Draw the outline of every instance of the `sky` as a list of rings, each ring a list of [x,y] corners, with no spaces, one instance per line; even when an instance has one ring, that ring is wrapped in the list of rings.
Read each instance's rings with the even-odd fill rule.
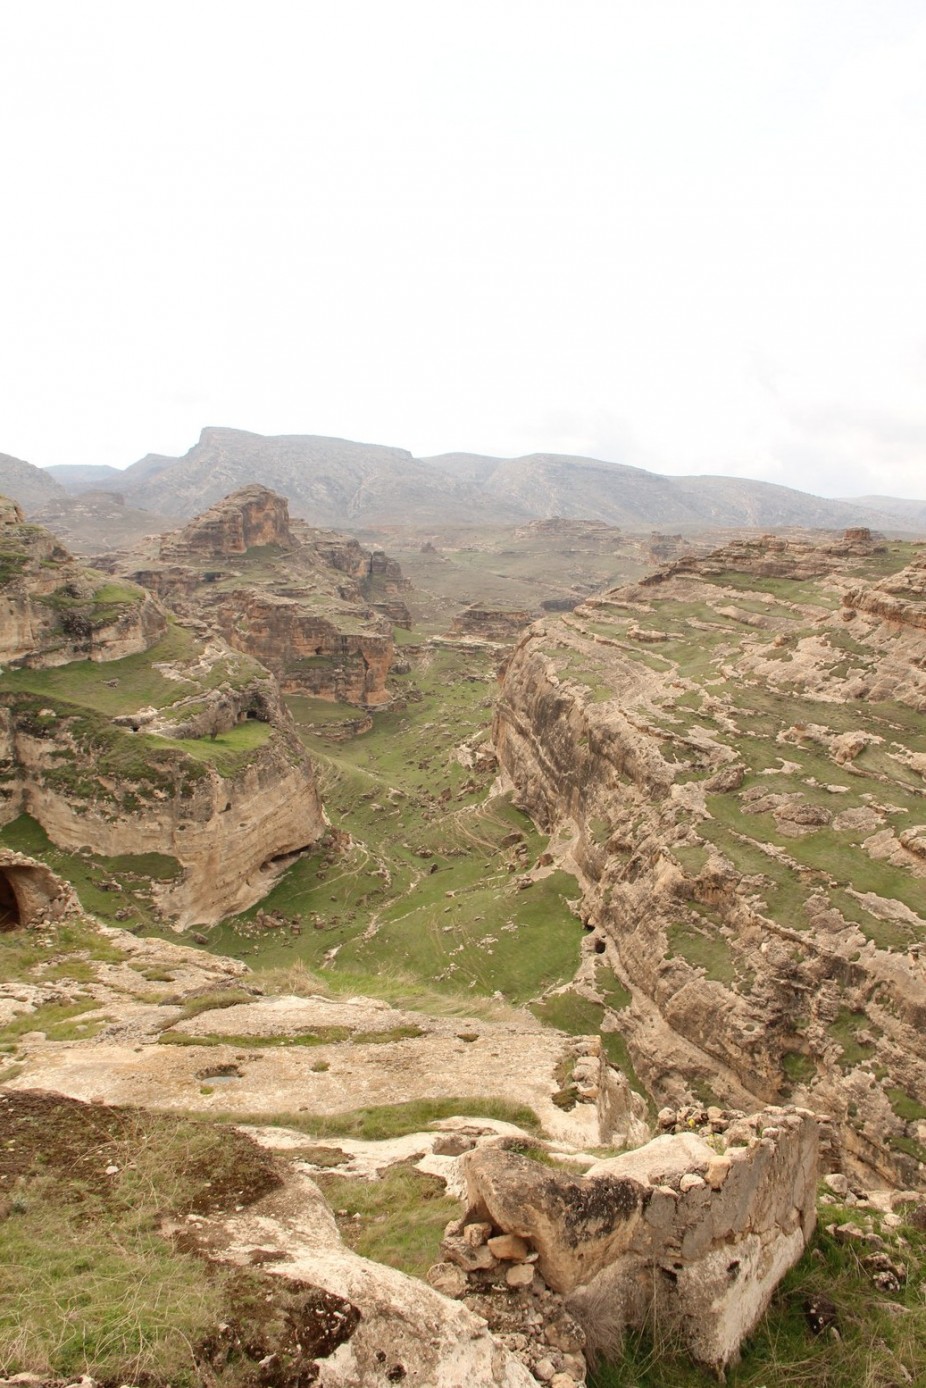
[[[148,452],[183,454],[208,424],[272,433],[322,434],[404,447],[421,457],[448,451],[578,453],[673,474],[714,472],[776,482],[825,495],[926,496],[926,0],[240,0],[0,0],[0,450],[36,463],[128,464]]]

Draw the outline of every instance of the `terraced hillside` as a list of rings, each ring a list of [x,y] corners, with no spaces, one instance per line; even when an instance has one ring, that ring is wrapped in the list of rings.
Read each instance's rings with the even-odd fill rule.
[[[582,911],[603,965],[626,990],[606,1011],[605,1027],[620,1031],[638,1074],[660,1103],[792,1100],[832,1115],[843,1157],[903,1185],[926,1179],[926,799],[926,556],[921,546],[873,543],[866,532],[847,532],[846,541],[818,547],[772,539],[736,543],[702,560],[685,560],[531,628],[509,662],[495,719],[495,746],[517,797],[576,863],[583,886]]]

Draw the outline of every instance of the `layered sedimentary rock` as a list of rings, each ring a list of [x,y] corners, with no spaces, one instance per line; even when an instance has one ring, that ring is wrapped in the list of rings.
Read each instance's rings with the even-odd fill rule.
[[[8,668],[0,677],[0,823],[29,813],[61,849],[90,848],[106,856],[153,853],[177,860],[178,873],[161,888],[163,912],[180,925],[210,921],[259,899],[278,870],[280,860],[316,841],[325,826],[311,767],[270,673],[250,656],[237,653],[216,638],[206,644],[168,622],[159,604],[142,588],[78,565],[48,532],[24,524],[18,508],[9,504],[0,525],[0,646]],[[264,533],[255,522],[247,533]]]
[[[285,499],[259,485],[253,485],[236,491],[233,496],[217,503],[178,532],[168,535],[160,544],[161,557],[169,561],[222,559],[244,554],[252,547],[270,545],[288,549],[293,543],[289,527],[288,505]]]
[[[106,576],[79,564],[48,530],[26,523],[17,504],[0,497],[0,665],[56,666],[78,659],[109,661],[147,650],[166,630],[164,613],[143,588],[130,583],[108,581]]]
[[[392,624],[410,626],[410,618],[402,594],[409,586],[397,564],[381,551],[368,551],[353,540],[291,521],[285,499],[262,487],[251,486],[231,495],[175,534],[165,537],[140,566],[137,557],[120,557],[117,566],[153,592],[184,621],[205,624],[235,648],[259,658],[279,678],[284,691],[375,707],[388,701],[386,682],[393,659]]]
[[[920,618],[926,603],[926,565],[915,546],[883,546],[860,532],[817,546],[772,540],[736,543],[702,561],[687,558],[643,581],[534,626],[517,647],[505,672],[494,732],[499,759],[521,802],[564,845],[584,887],[582,911],[605,964],[620,977],[630,999],[612,1015],[639,1073],[661,1103],[701,1097],[745,1106],[791,1098],[835,1116],[843,1160],[904,1186],[926,1180],[926,971],[921,951],[926,932],[922,815],[925,763],[919,719],[926,706],[926,640]]]
[[[75,851],[87,846],[103,856],[156,853],[176,859],[181,872],[159,888],[161,911],[177,928],[214,921],[229,912],[247,907],[266,893],[287,857],[311,845],[324,833],[325,823],[310,763],[293,729],[284,721],[268,723],[266,690],[220,692],[211,722],[215,735],[222,733],[230,710],[252,698],[258,730],[231,756],[203,730],[203,756],[194,755],[176,739],[197,733],[195,728],[150,709],[108,720],[58,698],[50,702],[0,694],[0,743],[4,823],[24,812],[33,817],[58,847]]]
[[[817,1128],[813,1116],[803,1110],[772,1108],[732,1123],[710,1145],[694,1133],[660,1137],[634,1151],[595,1163],[582,1178],[566,1176],[500,1147],[477,1149],[464,1158],[469,1210],[443,1245],[447,1258],[471,1272],[474,1292],[500,1262],[508,1265],[505,1281],[509,1287],[532,1283],[532,1259],[544,1283],[563,1296],[590,1344],[614,1343],[627,1327],[668,1330],[699,1360],[719,1370],[736,1358],[741,1343],[760,1319],[780,1278],[802,1255],[816,1222]]]
[[[509,644],[516,640],[521,631],[532,622],[532,614],[528,612],[470,606],[457,615],[453,620],[449,635],[471,637],[493,642]]]

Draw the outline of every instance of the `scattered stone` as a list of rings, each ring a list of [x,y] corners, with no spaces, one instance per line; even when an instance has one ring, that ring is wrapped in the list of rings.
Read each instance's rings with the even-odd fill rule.
[[[441,1262],[431,1266],[426,1275],[426,1280],[434,1289],[451,1298],[458,1299],[464,1295],[468,1285],[466,1276],[461,1268],[450,1262]]]
[[[513,1234],[503,1234],[487,1239],[487,1245],[496,1259],[503,1261],[511,1261],[522,1262],[527,1256],[529,1252],[529,1247],[525,1240]]]

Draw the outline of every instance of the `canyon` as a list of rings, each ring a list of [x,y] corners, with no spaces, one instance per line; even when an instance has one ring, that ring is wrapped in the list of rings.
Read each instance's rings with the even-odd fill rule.
[[[38,1112],[75,1131],[98,1108],[166,1143],[190,1121],[235,1135],[237,1168],[263,1171],[252,1192],[191,1215],[161,1209],[156,1237],[176,1255],[256,1278],[269,1304],[301,1317],[310,1358],[288,1340],[236,1329],[241,1309],[195,1330],[197,1373],[250,1385],[419,1383],[584,1384],[708,1382],[692,1374],[773,1375],[768,1347],[805,1306],[794,1355],[868,1366],[878,1382],[912,1381],[921,1361],[898,1327],[919,1314],[926,1179],[922,814],[926,567],[921,547],[854,527],[841,535],[632,535],[579,519],[533,521],[508,531],[396,530],[356,539],[291,518],[285,497],[251,483],[181,527],[84,562],[10,505],[2,528],[4,803],[0,842],[0,946],[11,972],[0,990],[0,1101],[19,1134]],[[377,1227],[408,1185],[426,1247],[378,1260]],[[843,1338],[828,1337],[827,1287]],[[859,1348],[874,1315],[878,1346]],[[112,1181],[133,1164],[120,1147]]]

